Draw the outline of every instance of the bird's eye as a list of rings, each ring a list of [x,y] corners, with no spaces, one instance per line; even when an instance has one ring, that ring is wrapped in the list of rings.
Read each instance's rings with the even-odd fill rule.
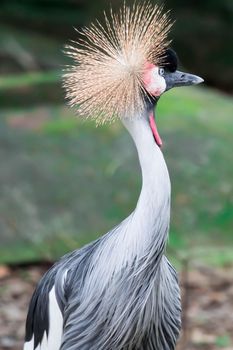
[[[159,75],[163,76],[164,74],[164,68],[159,68]]]

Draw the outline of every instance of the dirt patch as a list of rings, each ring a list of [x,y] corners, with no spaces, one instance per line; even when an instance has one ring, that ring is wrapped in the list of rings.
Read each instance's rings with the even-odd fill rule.
[[[223,349],[228,350],[233,349],[233,268],[219,269],[211,269],[206,267],[202,267],[181,275],[182,296],[183,310],[183,329],[181,339],[177,350],[194,350],[198,349],[205,350],[210,350]]]
[[[183,329],[180,342],[177,347],[177,350],[216,350],[218,349],[233,350],[233,268],[223,269],[212,269],[203,267],[192,271],[184,271],[181,275],[181,279],[183,306]],[[48,268],[47,264],[46,266],[30,266],[11,269],[5,266],[0,266],[0,350],[5,350],[9,349],[16,350],[22,349],[24,334],[25,320],[29,301],[37,282],[43,274]]]

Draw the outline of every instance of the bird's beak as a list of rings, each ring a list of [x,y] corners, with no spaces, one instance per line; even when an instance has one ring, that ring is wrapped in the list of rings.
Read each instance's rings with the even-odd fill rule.
[[[203,82],[204,80],[200,77],[192,74],[186,73],[179,71],[174,71],[176,72],[168,73],[167,73],[165,77],[164,77],[166,81],[166,90],[168,90],[174,87],[184,86],[195,85]]]

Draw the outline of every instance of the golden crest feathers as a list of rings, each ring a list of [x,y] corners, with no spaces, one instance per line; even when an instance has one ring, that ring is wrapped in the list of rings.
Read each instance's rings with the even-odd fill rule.
[[[160,65],[165,50],[169,43],[167,38],[171,25],[167,15],[162,13],[162,8],[148,3],[136,4],[131,8],[124,4],[118,14],[114,14],[111,10],[109,19],[105,13],[105,20],[103,24],[97,21],[79,32],[81,38],[72,46],[66,46],[66,54],[74,59],[74,65],[68,68],[64,75],[64,86],[67,93],[66,95],[70,105],[78,107],[78,115],[82,117],[96,119],[97,123],[102,123],[112,120],[117,117],[122,118],[140,114],[144,110],[147,97],[143,86],[142,77],[146,63],[150,62],[156,65]]]

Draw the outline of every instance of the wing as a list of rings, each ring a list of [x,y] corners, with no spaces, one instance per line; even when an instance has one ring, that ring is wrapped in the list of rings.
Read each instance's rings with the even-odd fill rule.
[[[60,350],[63,327],[63,319],[62,310],[63,296],[64,294],[62,290],[66,273],[60,269],[56,264],[46,273],[38,285],[32,297],[29,307],[26,323],[26,332],[24,350]]]
[[[93,250],[100,240],[96,240],[80,249],[66,255],[45,274],[39,283],[32,297],[29,307],[26,323],[26,332],[24,350],[59,350],[61,346],[65,319],[65,309],[69,303],[69,295],[75,285],[75,293],[79,294],[79,281],[82,281],[82,277],[89,265],[86,261],[91,257]]]

